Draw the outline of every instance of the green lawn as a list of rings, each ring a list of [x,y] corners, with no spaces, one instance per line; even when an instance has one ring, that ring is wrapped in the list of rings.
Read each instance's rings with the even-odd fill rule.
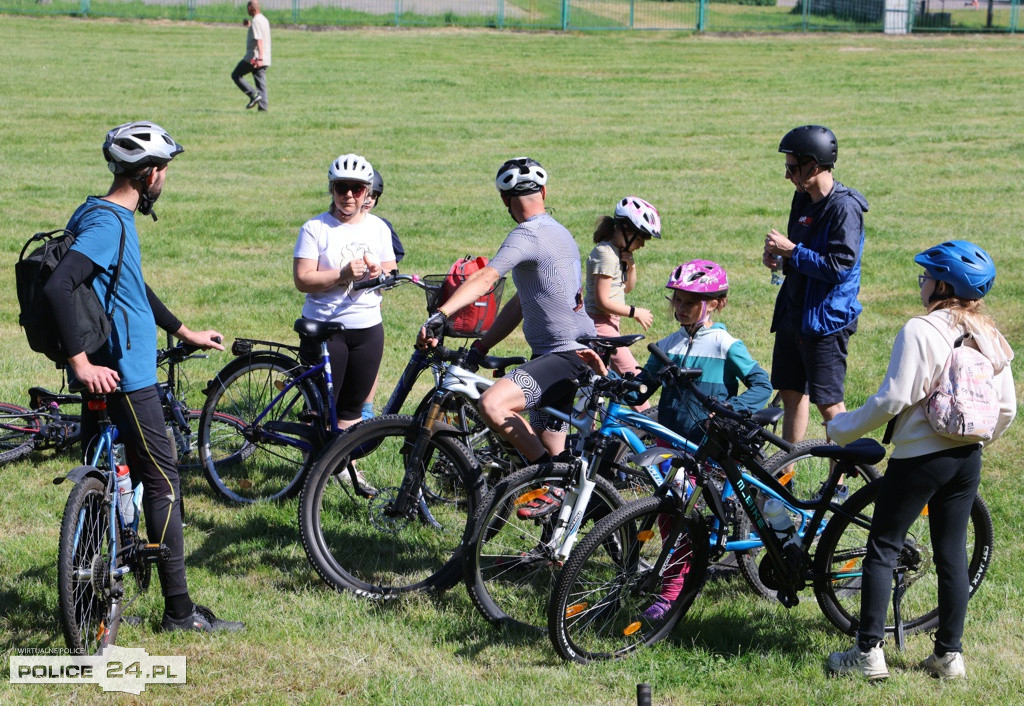
[[[130,119],[154,119],[187,148],[171,167],[157,222],[139,219],[148,282],[186,323],[240,336],[288,340],[303,299],[291,284],[291,252],[299,225],[327,207],[325,168],[340,152],[365,154],[387,180],[379,212],[393,221],[406,246],[405,272],[438,273],[466,252],[491,256],[512,224],[493,188],[494,172],[503,159],[528,153],[549,168],[549,209],[572,231],[586,254],[594,221],[625,194],[637,193],[661,209],[665,235],[638,256],[641,280],[634,302],[656,311],[652,340],[674,329],[661,289],[671,266],[695,257],[716,259],[728,269],[733,291],[722,319],[766,367],[771,363],[768,321],[775,292],[759,259],[765,228],[783,227],[791,194],[775,147],[787,129],[808,122],[828,123],[840,139],[837,179],[863,192],[869,201],[860,329],[852,340],[847,403],[854,407],[875,390],[899,326],[919,309],[913,254],[945,238],[972,238],[991,251],[1000,269],[990,308],[1014,348],[1024,347],[1024,284],[1019,229],[1024,220],[1024,155],[1021,44],[1016,36],[905,37],[813,35],[725,37],[667,33],[570,35],[459,30],[305,32],[275,28],[269,114],[250,112],[228,76],[245,48],[242,26],[0,17],[0,199],[4,205],[0,243],[9,267],[0,296],[0,400],[25,403],[28,385],[60,386],[60,374],[28,350],[18,325],[11,265],[29,234],[61,226],[87,194],[104,193],[110,180],[99,150],[106,129]],[[637,682],[651,682],[657,703],[1012,703],[1024,694],[1019,637],[1024,629],[1024,553],[1012,540],[1024,523],[1016,487],[1024,440],[1019,424],[987,454],[983,490],[995,516],[997,543],[992,569],[969,613],[966,648],[970,682],[942,685],[909,668],[931,649],[927,636],[910,637],[906,656],[889,652],[893,678],[879,688],[824,676],[823,657],[848,641],[830,630],[810,595],[794,610],[754,600],[739,581],[713,583],[669,641],[624,663],[581,668],[560,664],[545,639],[491,630],[459,588],[438,599],[419,598],[381,607],[333,593],[311,571],[298,540],[295,502],[235,511],[214,501],[200,476],[185,478],[187,562],[192,593],[225,615],[250,623],[243,636],[207,638],[156,633],[162,600],[154,589],[138,607],[144,624],[122,629],[121,642],[160,655],[188,656],[188,686],[150,686],[140,701],[209,703],[629,703]],[[56,616],[56,543],[66,490],[49,482],[74,459],[39,453],[27,462],[0,468],[0,651],[5,659],[14,649],[62,647]],[[394,292],[384,306],[388,341],[378,404],[386,399],[426,312],[420,292],[409,288]],[[12,687],[3,671],[0,703],[106,702],[98,687]],[[194,405],[205,380],[230,358],[221,353],[192,367]],[[496,352],[524,353],[518,334]]]

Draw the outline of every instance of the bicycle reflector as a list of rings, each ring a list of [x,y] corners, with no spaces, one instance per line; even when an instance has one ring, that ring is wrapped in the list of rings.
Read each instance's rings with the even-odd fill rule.
[[[93,398],[88,400],[87,406],[90,411],[101,411],[106,410],[107,406],[106,399],[101,397],[102,398]]]
[[[570,618],[581,613],[589,607],[589,603],[583,602],[581,603],[575,604],[566,608],[565,615],[566,618]]]

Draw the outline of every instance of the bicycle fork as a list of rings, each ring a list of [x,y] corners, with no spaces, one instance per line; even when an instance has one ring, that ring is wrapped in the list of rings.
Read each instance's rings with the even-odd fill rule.
[[[427,461],[428,447],[448,395],[444,394],[435,396],[427,410],[422,425],[418,430],[418,435],[408,456],[404,475],[395,500],[384,508],[384,513],[389,517],[411,517],[414,507],[420,516],[421,520],[439,530],[441,526],[431,514],[421,491]]]

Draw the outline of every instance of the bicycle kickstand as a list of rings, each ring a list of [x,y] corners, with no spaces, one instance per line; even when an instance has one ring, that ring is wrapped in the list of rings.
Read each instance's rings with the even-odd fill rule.
[[[894,637],[897,650],[901,652],[905,650],[905,631],[901,613],[901,602],[907,588],[905,580],[905,571],[898,569],[894,571],[895,586],[893,592]]]

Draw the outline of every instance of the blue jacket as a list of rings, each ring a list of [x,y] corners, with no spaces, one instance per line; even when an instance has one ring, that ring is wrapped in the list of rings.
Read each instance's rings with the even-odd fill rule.
[[[791,209],[788,232],[789,239],[796,244],[796,249],[785,262],[784,271],[786,277],[777,299],[771,329],[775,331],[787,320],[794,322],[799,319],[800,332],[806,335],[823,336],[835,333],[853,324],[863,309],[857,298],[860,286],[861,263],[864,240],[863,213],[868,212],[868,203],[862,194],[837,182],[829,195],[817,203],[812,203],[807,193],[795,193]]]

